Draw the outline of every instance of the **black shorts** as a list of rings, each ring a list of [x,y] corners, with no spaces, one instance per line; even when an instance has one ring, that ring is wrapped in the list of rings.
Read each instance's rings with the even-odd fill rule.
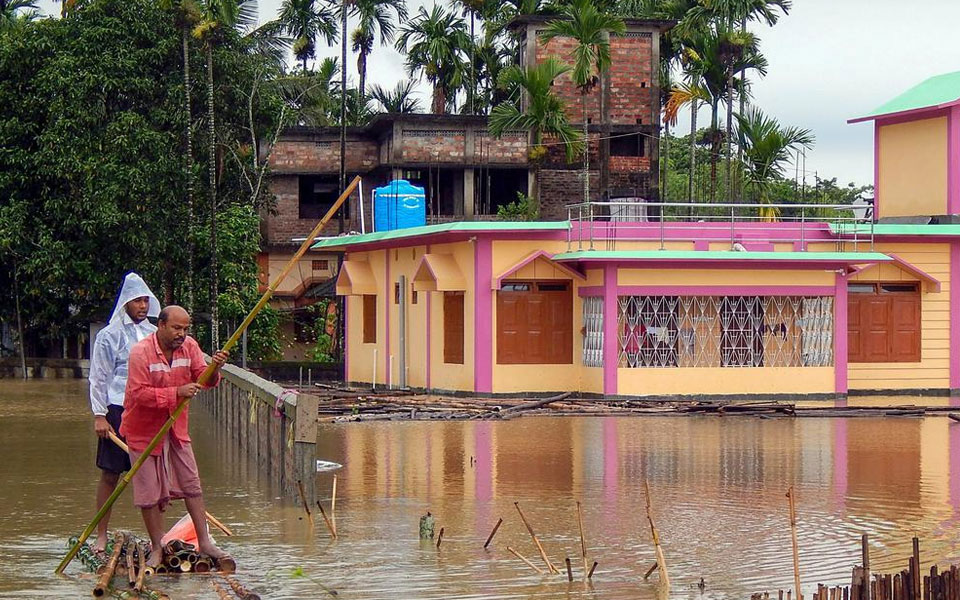
[[[131,466],[129,455],[114,442],[108,438],[98,438],[98,443],[96,461],[97,466],[102,470],[118,474],[130,470]],[[123,407],[110,404],[106,416],[107,421],[119,436]]]

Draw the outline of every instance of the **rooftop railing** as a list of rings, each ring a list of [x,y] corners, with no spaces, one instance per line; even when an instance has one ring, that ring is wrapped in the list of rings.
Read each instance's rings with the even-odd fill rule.
[[[571,225],[568,231],[568,250],[617,250],[617,242],[654,241],[664,250],[670,242],[699,242],[728,245],[730,249],[740,250],[767,247],[773,244],[793,244],[795,250],[806,251],[810,243],[834,243],[838,251],[874,249],[874,221],[870,204],[791,204],[652,202],[614,200],[567,205],[567,218]]]

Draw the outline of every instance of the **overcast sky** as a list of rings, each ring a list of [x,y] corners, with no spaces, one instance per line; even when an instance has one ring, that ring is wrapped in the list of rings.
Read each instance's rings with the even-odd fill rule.
[[[960,3],[953,0],[794,0],[792,12],[773,28],[754,27],[770,65],[767,77],[754,82],[754,102],[783,123],[812,129],[817,143],[805,160],[810,184],[815,172],[822,177],[836,177],[841,185],[851,181],[861,184],[873,183],[872,127],[870,123],[847,125],[846,120],[866,113],[915,84],[932,75],[960,70],[960,53],[957,49],[957,25],[960,21]],[[376,48],[368,64],[369,83],[391,87],[405,76],[402,57],[391,48]],[[261,23],[275,18],[282,0],[259,0]],[[58,15],[59,5],[49,0],[40,2],[44,10]],[[413,14],[420,5],[432,5],[432,1],[410,0],[407,5]],[[320,55],[340,56],[338,48],[320,48]],[[429,90],[424,84],[421,96],[422,106],[429,106]],[[349,57],[348,76],[356,77],[355,57]],[[677,128],[689,131],[689,117],[684,115]],[[697,119],[704,124],[709,116],[705,111]]]

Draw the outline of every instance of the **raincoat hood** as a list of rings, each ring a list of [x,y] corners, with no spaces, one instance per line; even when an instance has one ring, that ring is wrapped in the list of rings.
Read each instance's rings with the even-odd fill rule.
[[[161,309],[160,304],[145,282],[138,274],[131,272],[126,275],[109,322],[113,323],[121,320],[125,312],[125,305],[132,300],[146,295],[149,299],[149,304],[147,313],[148,317],[154,318],[158,317]]]

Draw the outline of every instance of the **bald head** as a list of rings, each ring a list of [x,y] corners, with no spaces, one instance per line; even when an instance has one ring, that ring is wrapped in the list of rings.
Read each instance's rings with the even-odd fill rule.
[[[185,340],[191,324],[191,319],[189,313],[181,307],[176,305],[169,305],[161,310],[158,319],[157,339],[162,349],[167,352],[171,353],[182,345]]]

